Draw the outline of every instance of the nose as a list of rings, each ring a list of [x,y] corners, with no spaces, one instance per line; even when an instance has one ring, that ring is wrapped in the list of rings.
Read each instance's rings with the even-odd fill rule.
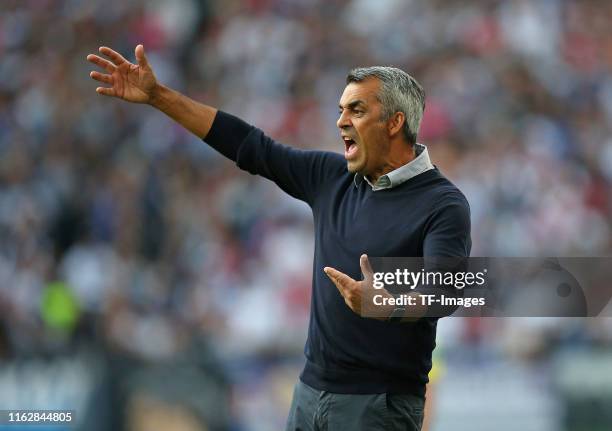
[[[345,109],[340,114],[340,115],[337,121],[337,126],[338,128],[343,129],[347,127],[350,127],[351,125],[350,119]]]

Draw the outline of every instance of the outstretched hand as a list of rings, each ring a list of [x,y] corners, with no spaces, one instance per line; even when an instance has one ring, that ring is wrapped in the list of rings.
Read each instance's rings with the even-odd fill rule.
[[[356,281],[349,276],[331,267],[326,267],[323,269],[326,274],[338,289],[348,307],[354,312],[364,317],[377,317],[383,319],[387,317],[393,309],[393,307],[385,307],[375,306],[372,301],[372,298],[375,293],[391,299],[392,295],[384,289],[374,290],[373,285],[373,271],[367,257],[364,253],[360,258],[360,266],[364,279],[360,281]]]
[[[90,77],[99,82],[110,85],[110,87],[100,86],[95,89],[98,94],[115,97],[131,102],[138,103],[149,103],[157,85],[157,81],[145,55],[143,45],[137,45],[135,49],[135,53],[137,64],[130,63],[120,54],[108,47],[99,47],[100,53],[109,58],[110,61],[97,55],[91,54],[87,55],[87,60],[105,70],[108,73],[101,73],[97,71],[90,72]]]

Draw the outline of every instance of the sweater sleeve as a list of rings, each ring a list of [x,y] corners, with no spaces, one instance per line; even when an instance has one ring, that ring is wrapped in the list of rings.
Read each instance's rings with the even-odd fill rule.
[[[238,167],[252,174],[260,175],[274,182],[290,195],[307,203],[312,206],[319,190],[326,182],[346,169],[342,157],[338,154],[329,152],[300,150],[279,143],[267,136],[260,130],[238,118],[222,111],[218,111],[210,131],[204,139],[208,144],[225,156],[236,162]]]
[[[236,159],[239,147],[254,127],[245,122],[239,118],[219,110],[216,115],[210,130],[204,140],[209,145],[223,155],[233,161],[236,161]]]
[[[453,273],[465,271],[468,264],[467,259],[456,259],[469,257],[471,249],[471,238],[470,234],[471,226],[469,204],[461,192],[457,191],[445,195],[436,206],[426,227],[423,247],[424,267],[426,271],[448,273]],[[425,286],[420,286],[416,288],[423,295],[434,295],[439,299],[441,295],[451,298],[459,298],[464,296],[464,291],[451,285],[432,284]],[[434,302],[427,307],[426,316],[438,318],[451,315],[458,309],[458,305],[444,305],[440,302]]]
[[[471,249],[471,225],[469,204],[463,195],[459,193],[444,197],[441,203],[436,206],[426,229],[423,247],[424,257],[469,257]]]

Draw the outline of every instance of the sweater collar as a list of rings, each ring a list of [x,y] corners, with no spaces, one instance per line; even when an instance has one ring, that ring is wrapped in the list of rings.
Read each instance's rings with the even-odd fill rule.
[[[354,177],[354,181],[356,188],[364,180],[371,186],[373,191],[375,191],[392,188],[422,173],[434,168],[432,164],[429,156],[427,147],[423,144],[417,143],[415,147],[416,158],[408,163],[382,176],[373,184],[369,179],[358,173]]]

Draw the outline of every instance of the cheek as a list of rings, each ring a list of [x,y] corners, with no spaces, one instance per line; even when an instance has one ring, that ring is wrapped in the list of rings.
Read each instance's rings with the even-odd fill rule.
[[[361,124],[356,126],[355,127],[355,128],[361,139],[368,142],[372,139],[373,135],[373,130],[371,126]]]
[[[371,125],[366,128],[362,128],[362,132],[361,136],[367,139],[370,148],[377,145],[380,141],[383,135],[379,127]]]

